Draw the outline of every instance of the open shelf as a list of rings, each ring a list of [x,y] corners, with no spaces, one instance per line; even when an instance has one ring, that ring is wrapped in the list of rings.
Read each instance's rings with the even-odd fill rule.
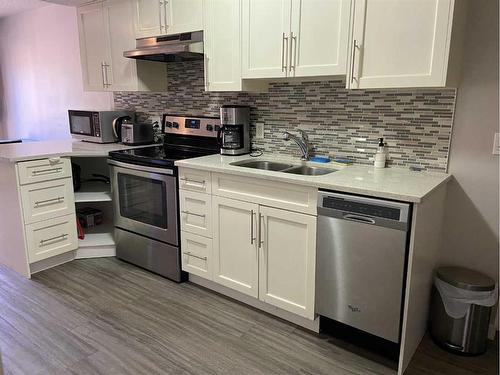
[[[110,187],[111,186],[106,184],[97,182],[91,182],[89,183],[83,183],[80,190],[77,192],[75,192],[75,203],[90,202],[99,202],[112,201]]]
[[[106,221],[99,225],[92,228],[84,228],[85,236],[84,240],[79,240],[79,247],[98,247],[115,246],[114,235],[114,227],[112,221]]]

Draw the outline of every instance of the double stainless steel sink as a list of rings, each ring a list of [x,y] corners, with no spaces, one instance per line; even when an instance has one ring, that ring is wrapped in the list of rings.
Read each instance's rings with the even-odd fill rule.
[[[230,163],[231,165],[249,168],[272,171],[276,171],[293,174],[315,176],[328,174],[336,171],[336,169],[316,167],[305,165],[299,165],[299,166],[287,163],[262,160],[243,160],[236,162]]]

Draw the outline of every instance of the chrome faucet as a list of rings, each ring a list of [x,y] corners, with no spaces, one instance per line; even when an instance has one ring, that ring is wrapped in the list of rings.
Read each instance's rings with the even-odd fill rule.
[[[302,136],[298,137],[292,134],[287,131],[284,132],[283,137],[284,140],[293,140],[298,146],[302,154],[301,159],[302,160],[308,161],[309,159],[309,139],[305,131],[300,129],[298,130]]]

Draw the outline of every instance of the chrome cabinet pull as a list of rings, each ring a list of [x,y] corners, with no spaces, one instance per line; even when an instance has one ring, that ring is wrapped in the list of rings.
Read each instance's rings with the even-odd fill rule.
[[[33,176],[34,175],[45,174],[53,173],[57,173],[61,171],[62,171],[62,169],[61,167],[57,167],[57,168],[44,169],[40,170],[36,170],[32,171]]]
[[[351,85],[355,79],[354,74],[354,66],[355,62],[356,48],[358,48],[357,43],[358,42],[354,39],[353,43],[353,47],[351,65],[351,80],[350,78]]]
[[[260,212],[259,215],[259,229],[258,233],[259,241],[259,248],[261,248],[264,241],[262,239],[262,220],[263,216]]]
[[[295,70],[297,47],[297,36],[294,36],[293,32],[291,32],[290,37],[290,53],[289,62],[290,64],[289,71]],[[295,49],[294,47],[295,44]],[[292,62],[293,59],[293,64]]]
[[[34,205],[37,206],[39,205],[48,203],[53,202],[58,203],[62,201],[64,201],[64,197],[58,197],[49,199],[45,200],[39,201],[34,202]]]
[[[104,63],[104,68],[105,82],[105,86],[107,87],[111,85],[108,80],[108,68],[110,65],[105,62]]]
[[[44,239],[40,240],[40,244],[42,245],[46,243],[47,242],[51,242],[55,240],[61,239],[61,240],[65,239],[68,235],[69,234],[61,234],[61,235],[46,239]]]
[[[203,257],[193,254],[190,252],[184,252],[185,255],[193,257],[198,259],[205,260],[206,262],[207,258],[208,257]]]
[[[205,185],[206,183],[206,181],[204,180],[201,181],[189,179],[185,177],[181,177],[180,180],[185,181],[187,183],[192,182],[190,183],[195,183]]]
[[[181,211],[181,212],[188,215],[191,215],[205,218],[207,216],[204,214],[199,214],[184,210]]]
[[[103,62],[101,62],[101,69],[102,79],[103,87],[106,88],[105,71],[105,63]]]
[[[164,4],[165,3],[161,0],[159,2],[159,21],[160,31],[164,28],[162,20],[162,8]]]
[[[288,40],[289,38],[283,32],[282,37],[282,73],[283,71],[286,72],[287,70],[287,63],[286,59],[288,56]],[[286,53],[285,50],[285,46],[286,48]]]
[[[256,239],[254,236],[254,215],[257,214],[253,211],[255,210],[251,210],[251,244],[254,244],[254,242]]]
[[[165,27],[164,25],[165,31],[169,28],[169,26],[167,20],[168,19],[167,12],[167,8],[168,0],[165,0],[163,3],[164,8],[165,22]]]

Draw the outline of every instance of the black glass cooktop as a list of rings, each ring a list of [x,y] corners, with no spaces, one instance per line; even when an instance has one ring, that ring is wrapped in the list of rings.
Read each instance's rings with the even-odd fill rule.
[[[199,157],[218,153],[217,150],[209,149],[182,148],[178,147],[172,147],[165,145],[150,147],[144,147],[132,149],[115,151],[110,152],[109,156],[114,160],[149,166],[166,167],[173,167],[176,160],[178,160]]]

